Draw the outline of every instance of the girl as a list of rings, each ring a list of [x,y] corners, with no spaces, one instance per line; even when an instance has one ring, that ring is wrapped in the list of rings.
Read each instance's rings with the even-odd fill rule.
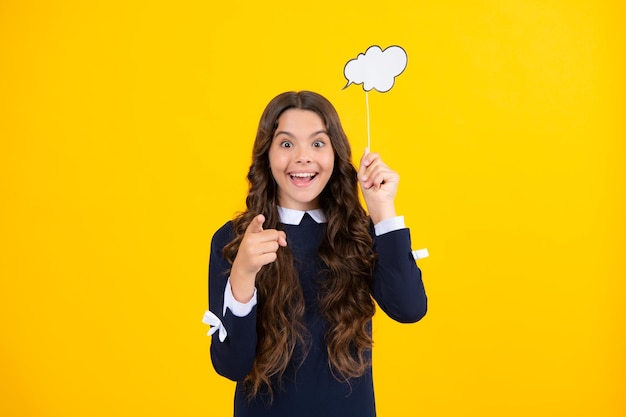
[[[352,164],[350,147],[335,110],[328,100],[316,93],[304,91],[279,94],[269,103],[262,115],[253,149],[253,158],[248,175],[250,186],[246,201],[247,210],[218,230],[212,238],[209,272],[209,308],[203,321],[212,326],[209,334],[219,333],[211,341],[211,357],[214,368],[219,374],[237,382],[234,404],[234,416],[326,416],[375,416],[371,363],[371,319],[375,311],[374,300],[392,318],[400,322],[416,322],[426,314],[427,301],[420,273],[412,256],[409,232],[402,217],[396,217],[394,202],[399,176],[383,163],[379,155],[367,152],[361,159],[358,173]],[[361,186],[369,217],[359,202],[357,182]]]

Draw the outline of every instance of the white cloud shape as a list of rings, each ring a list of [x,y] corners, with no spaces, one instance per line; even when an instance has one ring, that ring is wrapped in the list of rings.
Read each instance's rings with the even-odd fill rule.
[[[351,84],[363,84],[363,90],[368,91],[375,89],[382,93],[389,91],[394,85],[395,78],[403,72],[407,64],[407,54],[400,46],[390,46],[383,51],[379,46],[371,46],[366,50],[365,54],[359,54],[356,59],[351,60],[344,66],[344,75],[348,82],[344,88],[346,88]]]

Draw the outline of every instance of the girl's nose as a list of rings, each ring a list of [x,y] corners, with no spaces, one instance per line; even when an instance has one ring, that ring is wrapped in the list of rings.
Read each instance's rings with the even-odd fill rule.
[[[298,163],[302,163],[302,164],[306,163],[310,163],[311,161],[310,155],[306,149],[301,149],[299,153],[298,154],[296,161]]]

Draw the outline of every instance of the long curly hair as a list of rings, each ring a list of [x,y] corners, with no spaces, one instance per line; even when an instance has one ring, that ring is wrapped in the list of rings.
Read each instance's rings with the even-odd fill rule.
[[[369,352],[372,342],[368,323],[374,314],[375,306],[370,294],[372,274],[375,258],[370,231],[370,220],[359,201],[357,172],[351,161],[351,149],[335,109],[327,99],[315,92],[302,91],[281,93],[269,102],[261,117],[253,149],[252,162],[248,173],[249,191],[246,201],[247,209],[233,220],[236,237],[224,249],[224,255],[232,264],[246,229],[254,217],[260,213],[266,217],[264,228],[280,229],[278,210],[278,189],[270,169],[269,152],[280,114],[293,108],[313,111],[320,116],[329,134],[335,159],[333,172],[319,199],[320,206],[327,218],[326,234],[319,248],[319,254],[325,266],[325,278],[320,281],[320,309],[327,323],[326,342],[331,372],[341,382],[363,375],[371,364]],[[258,295],[257,316],[257,351],[253,369],[244,380],[250,399],[262,393],[272,398],[291,360],[304,360],[308,347],[308,333],[304,323],[304,299],[293,257],[288,247],[278,249],[276,261],[263,267],[257,275],[256,282]]]

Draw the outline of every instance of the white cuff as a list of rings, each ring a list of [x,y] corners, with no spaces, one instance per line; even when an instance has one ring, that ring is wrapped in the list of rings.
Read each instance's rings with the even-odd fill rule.
[[[233,314],[238,317],[244,317],[248,315],[251,311],[253,307],[257,304],[257,292],[256,287],[251,300],[246,303],[241,303],[237,301],[234,297],[232,293],[232,289],[230,284],[230,280],[228,280],[225,290],[224,295],[223,315],[227,314],[226,313],[226,308],[229,308]]]
[[[380,222],[374,226],[376,236],[379,236],[383,234],[402,229],[406,228],[403,216],[398,216],[391,218],[387,219]],[[412,255],[416,261],[417,260],[425,258],[429,256],[428,250],[425,248],[421,249],[412,251]]]
[[[212,336],[215,332],[219,330],[219,338],[220,342],[223,342],[227,336],[227,332],[219,318],[215,314],[208,310],[207,310],[204,315],[202,322],[212,327],[210,329],[206,336]]]
[[[225,316],[227,307],[229,308],[233,314],[238,317],[246,317],[257,303],[257,292],[256,287],[252,298],[248,303],[241,303],[236,300],[232,294],[232,290],[230,285],[230,281],[228,280],[225,290],[222,316]],[[222,322],[214,313],[209,310],[207,310],[204,315],[202,322],[210,326],[212,326],[206,336],[210,336],[219,330],[219,339],[221,343],[227,338],[227,332]]]
[[[422,249],[412,251],[412,254],[415,260],[417,260],[425,258],[429,256],[429,253],[426,247]]]
[[[404,216],[396,216],[382,221],[374,225],[375,233],[377,237],[383,234],[402,229],[406,228],[404,220]]]

